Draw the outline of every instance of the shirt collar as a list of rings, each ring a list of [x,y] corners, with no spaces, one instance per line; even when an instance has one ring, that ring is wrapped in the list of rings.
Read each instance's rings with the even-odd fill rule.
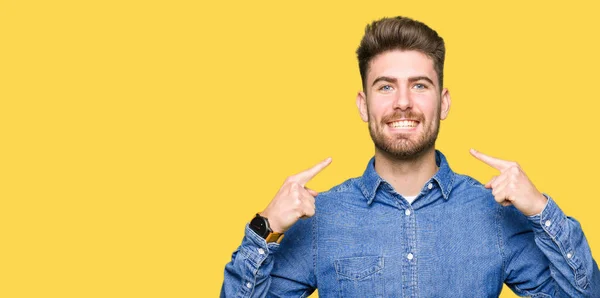
[[[358,180],[357,186],[358,185],[368,204],[370,205],[374,199],[377,190],[384,180],[376,173],[374,166],[375,160],[373,156],[370,160],[362,176]],[[439,168],[438,172],[430,179],[436,181],[440,188],[445,201],[449,199],[449,195],[453,185],[454,173],[449,166],[445,157],[440,151],[436,150],[435,154],[436,162]]]

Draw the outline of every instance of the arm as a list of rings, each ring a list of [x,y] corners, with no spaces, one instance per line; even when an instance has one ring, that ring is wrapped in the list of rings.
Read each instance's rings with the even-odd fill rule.
[[[231,262],[225,266],[225,277],[220,297],[308,297],[316,288],[316,281],[314,273],[314,252],[312,227],[313,221],[312,219],[302,220],[298,222],[288,230],[281,244],[273,243],[267,244],[265,240],[259,236],[246,225],[245,238],[239,248],[233,253]]]
[[[259,236],[246,225],[245,234],[242,243],[232,255],[232,259],[225,267],[225,274],[220,297],[265,297],[271,284],[270,274],[274,265],[273,255],[280,246],[276,243],[267,244],[266,241]]]
[[[232,260],[225,266],[225,276],[220,297],[308,297],[316,288],[316,282],[314,272],[314,258],[312,240],[312,219],[300,221],[290,228],[280,244],[274,243],[267,244],[265,240],[259,236],[246,226],[245,236],[241,245],[232,255]]]
[[[552,199],[548,197],[548,202],[541,214],[528,217],[533,229],[537,246],[549,260],[551,274],[556,284],[570,297],[600,297],[600,273],[597,265],[592,256],[590,248],[580,225],[575,219],[567,217]]]
[[[328,158],[310,169],[288,178],[273,199],[260,215],[268,219],[268,225],[273,233],[286,233],[281,243],[267,243],[265,239],[246,226],[245,236],[239,248],[233,253],[231,262],[225,266],[225,276],[220,297],[306,297],[312,293],[316,287],[316,282],[314,276],[314,258],[312,241],[313,233],[311,217],[315,214],[315,197],[319,193],[305,187],[306,183],[327,166],[332,160]],[[299,221],[300,218],[310,218],[307,220]]]
[[[471,150],[473,156],[501,172],[484,186],[491,189],[495,200],[503,206],[514,206],[502,209],[499,230],[503,232],[503,238],[500,244],[505,262],[506,283],[519,295],[529,295],[539,293],[541,297],[553,296],[584,297],[600,297],[600,274],[582,230],[578,222],[563,213],[551,198],[540,193],[517,163],[499,159]]]
[[[548,204],[540,214],[526,217],[514,207],[503,208],[501,225],[504,247],[506,283],[515,293],[522,296],[543,297],[600,297],[600,273],[578,221],[565,216],[552,199],[548,197]]]

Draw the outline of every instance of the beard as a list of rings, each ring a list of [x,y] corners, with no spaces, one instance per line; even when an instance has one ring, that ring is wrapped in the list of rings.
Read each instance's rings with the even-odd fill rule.
[[[434,117],[434,121],[426,124],[423,117],[412,112],[406,112],[396,113],[383,118],[380,125],[375,125],[374,121],[369,121],[369,132],[375,146],[378,150],[399,160],[410,160],[415,159],[435,147],[435,142],[439,132],[440,121],[439,117],[441,106]],[[418,120],[424,130],[414,139],[413,133],[407,134],[384,135],[384,129],[389,121],[400,118],[406,118]]]

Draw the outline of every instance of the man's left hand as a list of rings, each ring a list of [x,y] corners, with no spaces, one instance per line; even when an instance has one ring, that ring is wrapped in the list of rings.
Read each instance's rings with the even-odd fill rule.
[[[526,216],[531,216],[541,213],[547,203],[547,199],[543,194],[539,192],[521,168],[516,162],[503,160],[488,156],[473,149],[469,150],[473,156],[490,166],[500,171],[499,175],[492,178],[484,187],[491,188],[496,201],[503,206],[513,205]]]

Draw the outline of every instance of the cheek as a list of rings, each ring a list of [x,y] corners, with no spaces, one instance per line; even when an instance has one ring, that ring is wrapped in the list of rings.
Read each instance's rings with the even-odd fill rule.
[[[369,118],[369,121],[379,123],[382,118],[383,118],[384,112],[383,110],[378,107],[370,107],[370,109],[368,114]]]
[[[430,119],[437,118],[439,118],[440,112],[440,108],[441,108],[437,100],[433,99],[429,97],[422,97],[424,98],[420,98],[415,101],[416,103],[414,109],[418,109],[426,117]]]
[[[388,112],[393,109],[391,106],[391,101],[387,100],[379,99],[381,100],[373,100],[368,106],[369,111],[369,115],[372,117],[381,118],[386,112],[387,111]]]

